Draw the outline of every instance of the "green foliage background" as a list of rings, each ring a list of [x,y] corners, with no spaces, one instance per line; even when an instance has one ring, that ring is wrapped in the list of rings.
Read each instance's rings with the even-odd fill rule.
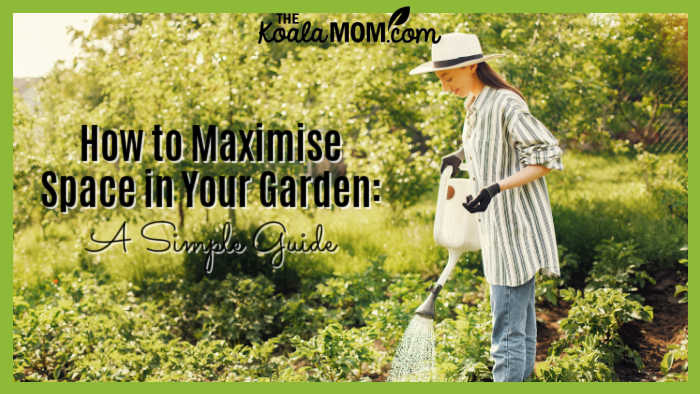
[[[274,22],[274,15],[238,14],[131,14],[100,18],[91,31],[72,33],[85,52],[72,64],[59,64],[38,83],[39,107],[31,108],[14,92],[14,168],[13,361],[16,380],[383,380],[394,349],[411,315],[448,255],[431,240],[434,196],[440,158],[458,147],[463,113],[461,101],[442,92],[434,75],[408,76],[408,71],[430,57],[429,44],[257,44],[259,22]],[[556,344],[534,378],[540,380],[615,380],[615,364],[627,358],[639,366],[639,356],[618,338],[622,322],[653,319],[641,293],[660,270],[688,271],[682,246],[687,245],[687,15],[485,14],[413,14],[406,27],[478,33],[484,52],[507,54],[491,65],[524,93],[532,112],[551,129],[565,150],[565,171],[547,175],[562,264],[562,278],[539,280],[538,299],[543,303],[564,300],[574,306],[562,326],[564,339]],[[151,129],[154,124],[182,131],[187,151],[192,123],[236,130],[252,128],[259,120],[268,128],[294,129],[299,120],[314,128],[340,130],[344,143],[344,167],[347,172],[382,179],[383,204],[370,210],[266,210],[254,205],[245,210],[183,208],[180,188],[174,210],[122,209],[73,210],[64,215],[40,206],[41,174],[48,169],[61,174],[131,176],[141,181],[146,167],[166,176],[193,169],[208,174],[259,174],[264,170],[293,175],[323,171],[322,165],[192,163],[189,157],[177,163],[154,163],[148,137],[142,163],[79,163],[80,127],[84,122],[114,129]],[[283,271],[273,271],[256,257],[218,259],[215,275],[203,276],[199,256],[151,255],[137,241],[128,254],[115,251],[90,256],[83,249],[90,233],[106,236],[124,219],[134,228],[154,218],[177,221],[182,237],[215,234],[224,220],[232,222],[238,235],[246,236],[267,219],[285,220],[296,229],[308,229],[321,222],[340,247],[338,254],[290,255]],[[454,381],[489,380],[490,314],[479,254],[467,254],[450,283],[438,312],[438,379]],[[386,21],[387,14],[304,14],[301,19],[323,27],[330,21]],[[664,361],[665,372],[673,368],[673,359],[687,359],[687,349],[679,344]],[[675,370],[669,379],[687,378],[687,362],[684,371]],[[612,323],[600,317],[619,313]]]

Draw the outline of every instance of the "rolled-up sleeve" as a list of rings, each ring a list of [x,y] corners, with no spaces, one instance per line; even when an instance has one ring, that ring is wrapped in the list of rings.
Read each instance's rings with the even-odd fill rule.
[[[530,165],[539,165],[552,169],[563,170],[562,155],[562,150],[559,145],[557,140],[549,130],[535,117],[530,113],[524,102],[520,103],[509,99],[504,108],[504,120],[506,127],[507,138],[510,145],[516,150],[519,161],[522,167]]]

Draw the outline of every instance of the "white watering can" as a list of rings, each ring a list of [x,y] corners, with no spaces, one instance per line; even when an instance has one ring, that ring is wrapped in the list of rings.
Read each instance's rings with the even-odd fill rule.
[[[416,310],[417,314],[430,318],[434,317],[434,302],[439,292],[451,274],[462,253],[469,251],[476,251],[481,249],[477,219],[477,215],[467,211],[462,204],[466,201],[468,195],[476,196],[474,180],[462,178],[451,178],[452,172],[452,166],[447,166],[441,174],[438,193],[433,235],[436,243],[448,249],[449,255],[448,262],[435,285],[431,288],[431,293],[421,306]]]

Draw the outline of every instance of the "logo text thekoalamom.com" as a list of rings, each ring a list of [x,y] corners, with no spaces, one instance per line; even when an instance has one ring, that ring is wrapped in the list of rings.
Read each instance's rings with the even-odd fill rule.
[[[300,24],[297,19],[298,14],[278,14],[278,23],[295,24],[295,27],[288,28],[281,26],[272,29],[273,22],[266,24],[261,20],[258,43],[267,42],[265,43],[286,41],[293,42],[345,42],[394,43],[427,42],[438,43],[442,36],[437,36],[434,28],[398,28],[408,20],[411,8],[407,6],[396,10],[390,17],[388,22],[330,22],[328,31],[318,27],[312,27],[310,22],[306,21]]]

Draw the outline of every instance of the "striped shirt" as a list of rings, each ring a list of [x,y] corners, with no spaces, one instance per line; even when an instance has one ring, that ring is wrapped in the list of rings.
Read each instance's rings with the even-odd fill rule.
[[[473,104],[468,108],[462,135],[463,150],[468,171],[476,186],[475,192],[503,180],[529,165],[540,165],[552,169],[563,170],[562,153],[557,141],[550,131],[530,113],[527,103],[513,91],[485,86]],[[494,197],[485,211],[477,213],[484,271],[487,282],[493,285],[518,286],[528,281],[540,270],[546,275],[559,276],[559,260],[547,184],[544,177],[540,177],[529,183],[503,191]]]

